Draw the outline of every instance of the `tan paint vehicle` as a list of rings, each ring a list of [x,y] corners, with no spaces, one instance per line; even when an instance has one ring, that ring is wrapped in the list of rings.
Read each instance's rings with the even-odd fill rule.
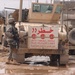
[[[1,24],[0,27],[0,42],[2,45],[3,41],[5,34],[5,25]]]
[[[67,44],[68,43],[66,39],[67,35],[65,27],[64,27],[58,23],[58,22],[60,18],[62,6],[61,4],[55,4],[39,3],[32,3],[32,7],[29,9],[29,13],[28,11],[25,11],[25,18],[26,16],[25,21],[27,22],[23,23],[22,22],[19,26],[19,23],[16,23],[16,26],[18,30],[20,38],[19,49],[16,57],[14,58],[19,62],[24,62],[25,60],[25,54],[27,53],[31,53],[35,55],[37,54],[38,55],[49,55],[50,57],[50,63],[57,62],[59,64],[67,64],[68,62],[68,52],[69,50]]]
[[[1,26],[3,25],[0,25],[0,38],[1,38],[3,37],[2,36]],[[2,39],[0,39],[0,42],[1,44],[1,40]]]
[[[60,4],[55,4],[39,3],[32,3],[32,7],[29,10],[29,12],[24,12],[27,14],[26,17],[25,21],[28,21],[24,23],[20,23],[22,24],[20,26],[18,22],[16,25],[16,26],[18,29],[20,37],[20,44],[18,52],[17,57],[15,57],[18,62],[24,62],[26,52],[27,53],[29,53],[41,55],[49,55],[50,57],[50,63],[56,62],[60,64],[67,64],[68,62],[68,52],[69,50],[67,44],[68,43],[66,39],[67,35],[65,27],[61,26],[63,25],[58,24],[58,22],[60,18],[62,5]]]

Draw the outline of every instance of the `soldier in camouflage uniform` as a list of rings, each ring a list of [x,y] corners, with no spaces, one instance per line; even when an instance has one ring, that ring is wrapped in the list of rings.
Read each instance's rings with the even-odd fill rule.
[[[11,62],[9,61],[15,61],[15,65],[17,63],[14,57],[13,58],[13,53],[17,54],[17,51],[19,47],[19,37],[17,29],[15,26],[15,23],[14,18],[11,18],[7,21],[9,22],[9,26],[8,24],[6,28],[6,34],[5,32],[7,39],[7,41],[9,45],[9,54],[8,61],[5,63],[8,64]]]

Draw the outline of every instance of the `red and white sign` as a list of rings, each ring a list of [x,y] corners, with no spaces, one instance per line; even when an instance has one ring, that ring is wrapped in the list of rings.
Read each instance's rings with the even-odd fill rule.
[[[48,26],[42,27],[44,26],[29,26],[28,31],[29,29],[28,36],[28,48],[31,49],[58,49],[58,28],[59,26],[58,25],[55,25],[51,26],[50,27]]]

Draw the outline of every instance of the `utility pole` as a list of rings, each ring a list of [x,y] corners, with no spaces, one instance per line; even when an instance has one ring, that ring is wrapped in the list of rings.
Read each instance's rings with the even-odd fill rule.
[[[51,4],[52,4],[52,0],[51,0]]]
[[[20,0],[20,4],[19,13],[19,26],[22,20],[22,6],[23,0]]]
[[[49,2],[46,0],[46,4],[47,3]]]
[[[35,1],[38,3],[38,0]]]
[[[8,23],[8,13],[9,12],[5,11],[5,25],[9,24]]]

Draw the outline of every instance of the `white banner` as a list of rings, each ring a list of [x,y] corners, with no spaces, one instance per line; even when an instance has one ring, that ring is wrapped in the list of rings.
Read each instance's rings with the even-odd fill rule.
[[[58,49],[58,25],[54,25],[52,26],[43,26],[45,27],[41,26],[29,26],[29,30],[28,28],[29,31],[28,34],[28,48],[31,49]]]

